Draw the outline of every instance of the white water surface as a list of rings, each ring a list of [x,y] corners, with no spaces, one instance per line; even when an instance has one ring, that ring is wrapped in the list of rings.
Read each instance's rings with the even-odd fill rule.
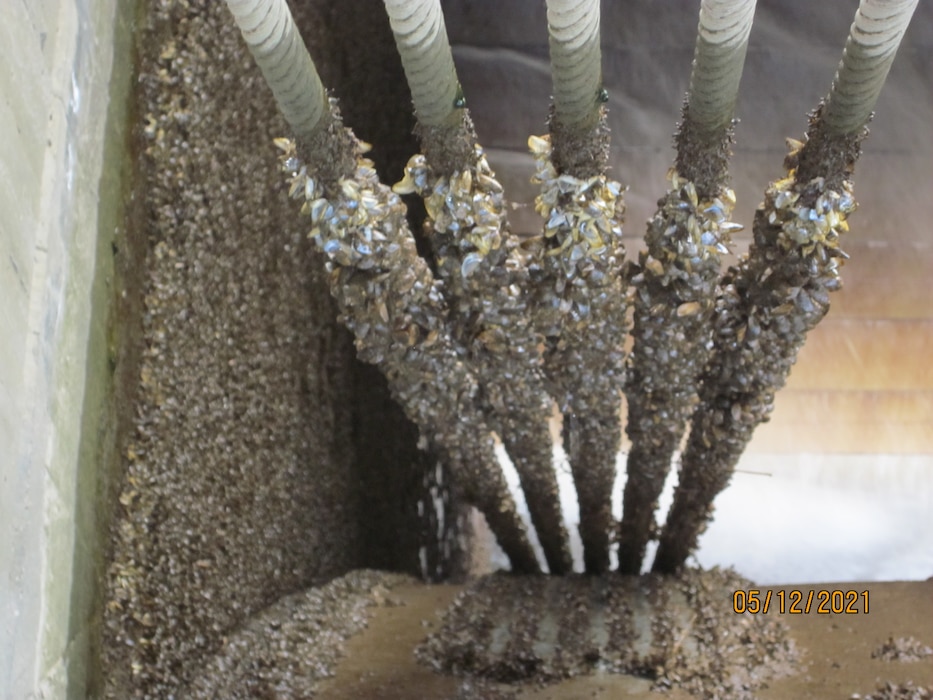
[[[771,585],[811,582],[922,580],[933,576],[933,455],[775,455],[747,454],[741,461],[729,487],[716,498],[714,518],[704,534],[692,563],[705,567],[729,566],[758,584]],[[576,571],[582,571],[582,548],[578,532],[579,511],[565,452],[557,445],[554,454],[564,516],[569,530]],[[500,445],[498,455],[527,526],[531,525],[516,473]],[[667,479],[656,516],[662,523],[671,504],[677,479],[675,467]],[[617,461],[619,473],[613,495],[614,515],[620,518],[625,458],[621,453]],[[506,566],[504,556],[499,550],[493,556],[494,566]],[[645,568],[649,568],[657,543],[650,543]],[[536,537],[532,538],[542,564],[544,560]]]

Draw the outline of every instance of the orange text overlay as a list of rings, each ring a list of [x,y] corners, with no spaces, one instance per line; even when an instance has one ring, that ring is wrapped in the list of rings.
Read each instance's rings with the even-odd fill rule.
[[[737,614],[766,614],[773,611],[782,614],[869,614],[869,590],[817,590],[803,591],[795,589],[787,590],[764,590],[750,589],[734,591],[732,598],[733,612]]]

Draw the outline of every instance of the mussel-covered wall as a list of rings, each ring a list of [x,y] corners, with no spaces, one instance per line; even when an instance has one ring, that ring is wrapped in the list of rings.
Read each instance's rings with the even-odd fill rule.
[[[137,111],[139,172],[135,193],[143,202],[142,223],[130,234],[145,251],[145,267],[132,272],[141,279],[141,356],[132,426],[122,448],[125,472],[119,494],[107,581],[101,689],[107,698],[169,697],[192,682],[192,674],[245,619],[283,596],[362,566],[444,576],[450,557],[441,556],[432,508],[418,507],[419,493],[428,501],[439,470],[431,457],[416,450],[417,433],[391,401],[380,374],[357,363],[349,336],[337,325],[320,260],[307,241],[305,225],[286,196],[272,140],[288,131],[224,3],[150,1],[141,30]],[[381,166],[401,171],[400,157],[412,150],[409,100],[380,2],[295,4],[296,17],[330,84],[338,91],[348,122],[378,145],[373,155]]]

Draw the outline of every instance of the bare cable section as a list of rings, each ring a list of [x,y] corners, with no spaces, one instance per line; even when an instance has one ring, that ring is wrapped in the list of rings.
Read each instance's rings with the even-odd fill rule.
[[[417,118],[423,125],[438,126],[450,120],[457,108],[458,83],[439,0],[385,0],[385,4],[411,93]]]
[[[756,4],[755,0],[704,0],[701,5],[693,68],[687,102],[691,117],[699,130],[710,132],[730,125],[733,118],[736,100]]]
[[[836,134],[848,134],[859,130],[869,119],[904,34],[919,0],[862,0],[849,33],[842,59],[825,106],[823,116],[828,132]]]
[[[599,0],[547,0],[547,14],[554,95],[553,100],[556,119],[568,127],[581,128],[592,127],[598,118],[599,103],[597,96],[602,84],[600,38],[600,15]]]
[[[327,123],[330,113],[324,88],[313,62],[304,45],[284,0],[227,0],[227,4],[255,60],[274,95],[279,108],[286,120],[300,139],[309,139]]]

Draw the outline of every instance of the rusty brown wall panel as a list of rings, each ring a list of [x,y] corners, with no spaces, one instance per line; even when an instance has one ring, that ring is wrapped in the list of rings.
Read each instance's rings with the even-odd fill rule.
[[[843,289],[832,295],[829,315],[824,322],[846,319],[883,320],[933,319],[933,239],[926,243],[895,243],[867,240],[846,243],[843,248],[851,256],[842,269]],[[624,242],[629,258],[634,259],[645,245],[640,236],[625,237]],[[748,241],[739,240],[735,245],[736,253],[747,251]],[[724,256],[723,268],[736,263],[738,255]]]
[[[770,422],[759,427],[749,447],[749,452],[766,453],[876,453],[899,454],[933,453],[933,391],[822,391],[788,390],[778,395],[774,414]]]
[[[787,383],[787,389],[877,390],[933,390],[933,367],[930,356],[933,349],[933,320],[870,320],[834,319],[831,313],[809,336]]]
[[[842,270],[844,288],[832,298],[829,320],[856,317],[863,319],[933,319],[933,241],[925,243],[899,244],[872,242],[845,245],[845,249],[851,257]]]

